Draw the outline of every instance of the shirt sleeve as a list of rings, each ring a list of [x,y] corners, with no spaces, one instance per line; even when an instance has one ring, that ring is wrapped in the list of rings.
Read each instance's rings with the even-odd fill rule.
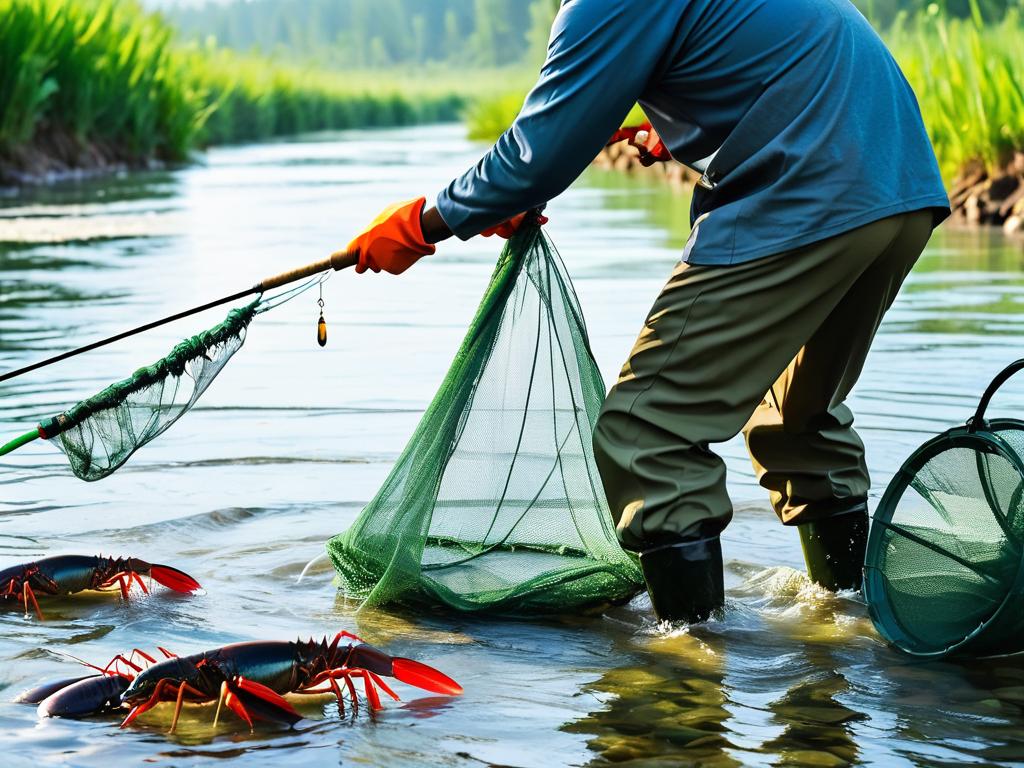
[[[588,166],[622,122],[651,79],[676,30],[662,15],[669,0],[651,0],[639,3],[628,0],[564,0],[552,30],[545,64],[517,119],[478,163],[439,193],[436,207],[451,230],[463,241],[523,211],[543,204],[563,192]]]

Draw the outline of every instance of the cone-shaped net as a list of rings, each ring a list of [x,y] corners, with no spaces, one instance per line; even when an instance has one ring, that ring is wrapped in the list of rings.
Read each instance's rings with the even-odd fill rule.
[[[246,329],[261,304],[256,301],[247,306],[231,310],[224,322],[209,330],[181,342],[165,357],[41,424],[41,432],[66,454],[73,473],[83,480],[94,481],[108,476],[124,464],[136,450],[160,435],[191,408],[243,343]]]
[[[441,387],[382,488],[349,530],[327,543],[344,592],[372,603],[429,601],[462,610],[493,610],[505,613],[563,612],[594,604],[625,599],[636,593],[642,581],[637,564],[617,544],[592,452],[592,427],[604,396],[602,380],[591,354],[580,308],[557,254],[538,227],[526,227],[506,245],[473,323]]]
[[[1004,422],[995,424],[991,433],[969,434],[965,428],[951,431],[922,447],[908,461],[887,492],[876,512],[866,560],[865,595],[880,633],[903,650],[916,655],[939,656],[951,653],[1006,653],[1024,650],[1024,595],[1020,581],[1024,534],[1024,437],[1023,424]]]

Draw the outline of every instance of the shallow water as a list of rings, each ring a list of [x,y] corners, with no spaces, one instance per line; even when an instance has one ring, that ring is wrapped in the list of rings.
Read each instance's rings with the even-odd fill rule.
[[[338,274],[323,286],[330,341],[322,351],[314,341],[318,310],[311,292],[256,320],[242,349],[193,412],[107,480],[89,485],[74,479],[57,449],[37,442],[0,461],[0,567],[62,552],[132,554],[177,565],[201,579],[208,594],[184,599],[161,592],[126,603],[102,594],[44,603],[45,624],[11,610],[0,613],[0,744],[6,763],[98,765],[149,760],[172,766],[244,754],[252,763],[535,766],[604,764],[801,765],[986,765],[1024,762],[1024,664],[1016,659],[956,664],[911,662],[880,642],[858,597],[824,595],[806,583],[795,532],[777,525],[737,439],[724,446],[737,513],[725,537],[729,610],[725,619],[686,631],[658,629],[644,597],[600,617],[531,622],[420,614],[361,613],[337,594],[322,561],[301,583],[296,578],[330,536],[346,528],[385,477],[446,370],[494,265],[497,243],[479,240],[452,244],[401,279]],[[5,370],[252,283],[258,278],[324,256],[390,201],[435,190],[473,161],[479,150],[447,126],[211,151],[203,166],[43,190],[0,199],[0,370]],[[350,629],[390,651],[436,665],[463,683],[461,699],[419,698],[412,688],[377,718],[340,719],[330,700],[301,702],[306,718],[294,729],[259,727],[252,735],[230,718],[214,731],[210,707],[191,708],[175,737],[167,736],[167,706],[120,732],[113,717],[85,722],[37,720],[33,708],[7,702],[35,682],[78,673],[64,653],[102,662],[134,646],[191,652],[237,640],[331,634]],[[991,375],[1019,354],[1018,336],[1024,328],[1024,247],[997,234],[948,230],[936,235],[886,321],[852,405],[868,448],[877,496],[905,456],[927,437],[967,418]],[[594,171],[550,207],[550,233],[572,273],[605,378],[614,376],[686,237],[686,201],[655,185]],[[0,385],[0,437],[6,439],[166,353],[175,341],[222,320],[225,310],[215,311]],[[995,406],[1008,414],[1024,406],[1022,387],[1010,385]]]

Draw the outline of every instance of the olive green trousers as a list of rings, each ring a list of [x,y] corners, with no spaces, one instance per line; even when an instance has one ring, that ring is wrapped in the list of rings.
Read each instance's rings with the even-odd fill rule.
[[[636,550],[667,542],[717,536],[732,518],[724,462],[709,447],[743,431],[760,484],[768,489],[774,509],[784,523],[794,525],[840,513],[866,498],[870,484],[862,442],[853,428],[853,415],[844,403],[859,376],[879,324],[933,230],[930,210],[889,217],[835,237],[775,256],[732,266],[678,265],[653,306],[640,335],[598,418],[593,439],[599,468],[623,547]]]

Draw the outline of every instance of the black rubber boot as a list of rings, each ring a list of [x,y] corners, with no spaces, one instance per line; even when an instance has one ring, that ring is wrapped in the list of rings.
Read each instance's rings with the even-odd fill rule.
[[[866,501],[857,507],[841,514],[797,526],[799,532],[808,574],[812,582],[832,591],[847,590],[858,590],[862,587],[863,570],[869,527]]]
[[[724,606],[723,564],[720,540],[716,537],[692,542],[674,543],[655,547],[640,553],[640,564],[655,612],[659,620],[692,623],[703,622]]]

